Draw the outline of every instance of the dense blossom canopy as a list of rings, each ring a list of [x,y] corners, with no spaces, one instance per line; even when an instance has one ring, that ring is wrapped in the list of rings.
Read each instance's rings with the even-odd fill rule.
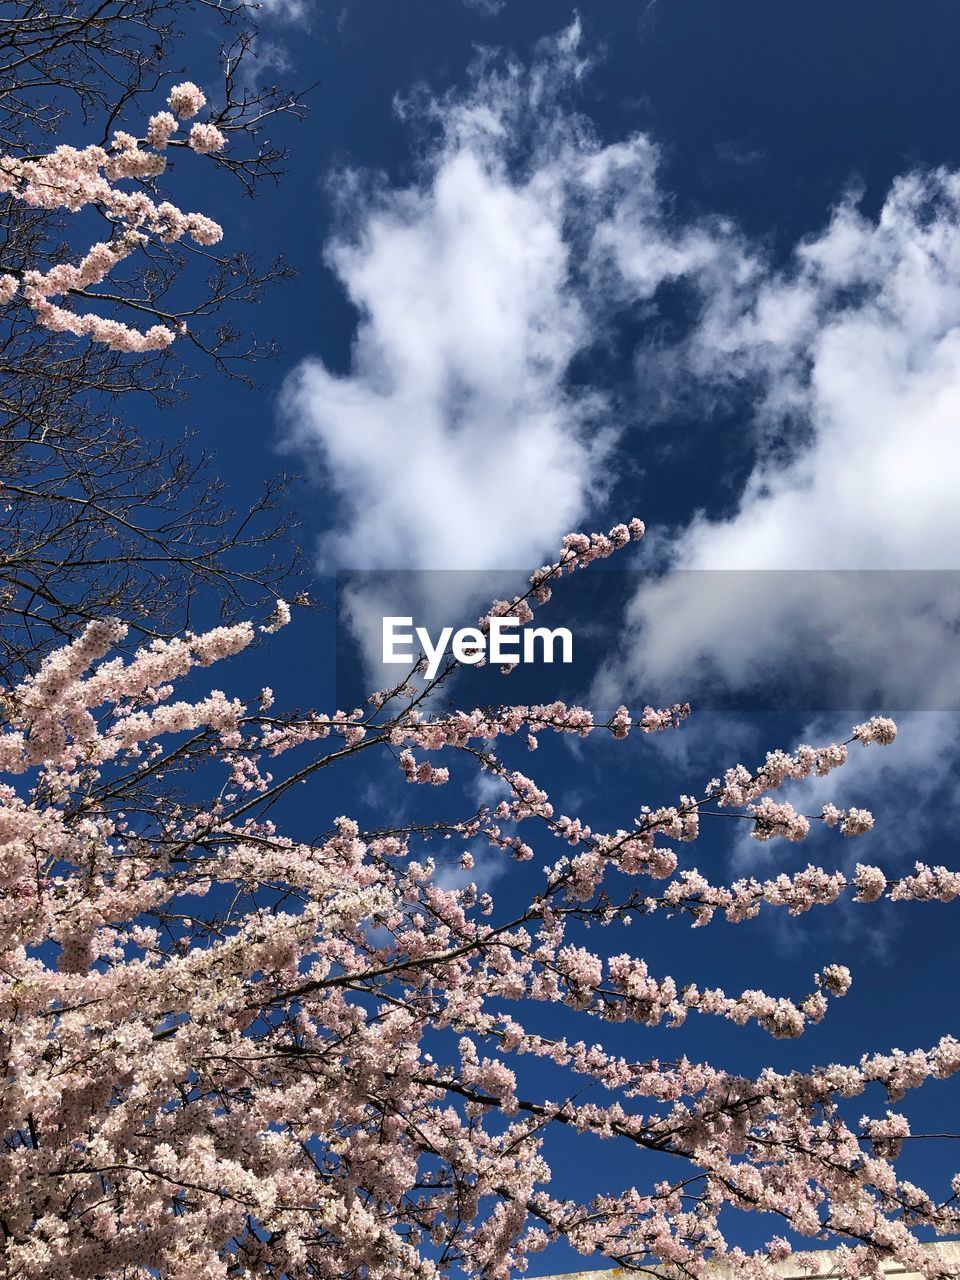
[[[957,1231],[958,1211],[897,1176],[895,1160],[911,1127],[894,1105],[910,1090],[960,1071],[958,1040],[797,1073],[741,1078],[700,1061],[627,1061],[596,1042],[604,1020],[677,1027],[694,1015],[758,1023],[776,1037],[798,1036],[850,988],[848,969],[825,966],[804,999],[679,984],[634,953],[607,956],[586,944],[582,926],[660,910],[687,914],[701,928],[719,911],[733,923],[754,917],[764,904],[796,914],[841,898],[951,901],[960,891],[960,876],[937,866],[891,881],[879,867],[859,866],[853,878],[811,866],[797,875],[713,885],[677,853],[697,839],[703,809],[743,812],[758,839],[803,839],[812,821],[774,796],[789,781],[841,769],[850,751],[894,741],[895,724],[880,717],[855,727],[847,742],[770,752],[759,767],[734,766],[697,796],[640,812],[631,830],[598,831],[555,809],[538,781],[501,763],[497,742],[515,735],[656,733],[679,725],[689,708],[620,710],[602,725],[585,708],[558,703],[431,715],[430,689],[409,682],[374,696],[367,710],[284,718],[273,714],[268,689],[254,711],[220,692],[177,700],[177,683],[255,640],[249,623],[152,644],[128,660],[110,655],[124,628],[98,621],[5,697],[7,726],[0,737],[2,886],[3,1126],[7,1148],[0,1202],[7,1274],[25,1277],[435,1276],[454,1266],[504,1280],[556,1237],[634,1268],[665,1260],[695,1275],[711,1256],[757,1277],[792,1251],[786,1235],[839,1235],[844,1275],[871,1274],[891,1254],[910,1269],[931,1270],[911,1226]],[[365,832],[346,814],[313,844],[284,837],[266,810],[291,783],[372,750],[395,756],[411,784],[443,785],[456,761],[498,777],[506,798],[459,821]],[[543,1136],[557,1125],[678,1157],[677,1179],[577,1203],[553,1196]],[[564,846],[524,911],[504,918],[477,885],[445,888],[441,871],[452,857],[468,870],[478,840],[523,861],[541,832]],[[553,580],[643,534],[639,520],[603,535],[568,537],[559,560],[536,573],[526,595],[493,607],[526,618],[550,596]],[[780,1215],[786,1230],[759,1256],[728,1247],[717,1222],[725,1205]],[[585,1040],[551,1039],[524,1026],[524,1004],[557,1001],[585,1020]],[[567,1099],[525,1098],[517,1086],[524,1055],[568,1068],[572,1084]],[[826,805],[819,819],[849,837],[870,827],[870,814]],[[206,800],[172,799],[161,778],[183,770],[207,782]],[[843,1102],[877,1086],[888,1101],[856,1124],[844,1117]],[[262,630],[272,632],[290,616],[283,604]],[[609,883],[615,872],[632,886],[618,898]],[[600,1089],[586,1102],[577,1097],[590,1080]],[[308,743],[310,760],[286,765]]]

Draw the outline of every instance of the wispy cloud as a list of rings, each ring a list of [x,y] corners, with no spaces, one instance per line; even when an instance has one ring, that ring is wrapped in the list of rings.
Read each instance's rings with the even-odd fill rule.
[[[492,17],[497,15],[505,9],[506,0],[462,0],[467,7],[479,13],[484,16]]]
[[[740,291],[715,294],[691,347],[693,370],[723,380],[751,378],[759,391],[758,420],[777,447],[762,455],[732,519],[720,522],[697,518],[686,532],[677,551],[684,562],[704,567],[844,568],[957,568],[960,515],[952,480],[960,463],[960,243],[960,175],[941,170],[897,179],[876,221],[863,216],[852,198],[839,205],[824,232],[798,245],[790,269],[772,273],[755,257],[749,279]]]
[[[578,22],[542,45],[530,67],[488,56],[478,64],[468,91],[437,99],[424,90],[399,108],[411,125],[435,129],[416,183],[399,188],[371,175],[341,174],[341,228],[327,248],[327,259],[359,313],[350,369],[336,372],[318,358],[303,363],[288,381],[282,405],[288,445],[316,459],[337,515],[323,548],[327,563],[403,567],[514,567],[535,562],[600,499],[617,428],[605,393],[573,383],[571,367],[594,345],[629,279],[631,292],[651,296],[663,281],[715,269],[716,250],[710,233],[694,227],[675,236],[657,183],[657,149],[644,134],[604,147],[570,101],[586,69]]]
[[[798,244],[786,270],[774,270],[759,251],[740,249],[740,272],[705,290],[702,318],[672,363],[708,399],[717,389],[737,395],[758,457],[732,514],[722,519],[695,513],[666,549],[674,569],[705,570],[706,574],[676,574],[640,590],[633,604],[624,645],[631,657],[614,675],[639,685],[655,674],[705,665],[735,686],[798,656],[807,664],[851,646],[851,706],[872,690],[896,687],[903,706],[956,707],[958,698],[955,633],[960,610],[954,576],[903,574],[860,579],[857,594],[846,592],[841,578],[784,574],[766,600],[753,579],[726,570],[960,569],[960,508],[954,491],[960,452],[960,175],[942,171],[904,176],[894,184],[877,219],[866,218],[852,197],[839,204],[822,232]]]
[[[278,22],[301,25],[307,24],[318,11],[319,7],[315,0],[259,0],[259,10],[261,16]]]

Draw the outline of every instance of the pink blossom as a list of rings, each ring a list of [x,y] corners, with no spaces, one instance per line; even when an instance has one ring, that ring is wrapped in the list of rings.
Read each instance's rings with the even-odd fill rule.
[[[197,85],[190,81],[186,81],[173,86],[168,96],[168,104],[177,117],[184,119],[190,118],[198,113],[206,103],[206,97]]]
[[[207,247],[222,239],[222,227],[201,213],[185,213],[168,201],[157,202],[142,189],[126,190],[124,182],[141,183],[161,176],[166,166],[165,150],[177,125],[171,112],[159,112],[149,119],[144,146],[138,138],[122,130],[114,133],[107,146],[89,146],[81,149],[61,143],[48,154],[26,160],[0,154],[0,191],[30,207],[77,212],[89,207],[97,209],[114,228],[110,240],[93,245],[76,264],[59,263],[45,271],[34,268],[24,273],[20,292],[38,324],[50,330],[87,338],[116,351],[135,353],[160,350],[170,345],[183,327],[157,313],[157,322],[142,330],[112,318],[81,312],[58,300],[67,297],[82,298],[87,290],[103,282],[114,267],[154,238],[169,244],[187,238]],[[212,125],[195,124],[190,133],[189,145],[200,154],[219,151],[225,143],[224,135]],[[169,98],[181,116],[193,115],[204,103],[203,95],[195,85],[188,83],[175,87]],[[0,275],[0,305],[10,301],[19,291],[15,276]]]
[[[221,151],[226,145],[227,139],[221,131],[211,124],[196,123],[191,127],[188,137],[189,146],[196,152],[200,154],[206,154]]]
[[[170,112],[162,111],[151,116],[148,123],[146,138],[150,146],[160,149],[166,146],[170,138],[176,131],[178,127],[177,120]]]

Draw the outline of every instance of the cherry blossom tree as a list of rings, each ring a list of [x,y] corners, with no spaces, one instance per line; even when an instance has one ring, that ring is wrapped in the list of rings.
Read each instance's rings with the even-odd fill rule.
[[[935,865],[898,878],[873,865],[715,884],[690,860],[703,820],[739,814],[757,840],[804,841],[817,821],[843,841],[871,829],[863,808],[797,812],[783,788],[842,768],[850,753],[892,744],[897,728],[882,716],[852,727],[848,740],[776,751],[706,782],[701,793],[639,806],[630,828],[600,829],[553,804],[544,781],[512,758],[547,734],[624,740],[680,730],[690,708],[621,707],[606,721],[565,702],[449,709],[456,660],[425,681],[422,666],[357,710],[281,714],[268,688],[246,702],[205,685],[204,670],[270,638],[291,616],[283,599],[259,629],[248,620],[176,635],[152,613],[181,588],[218,582],[230,526],[221,523],[199,548],[176,503],[179,474],[164,453],[147,469],[129,461],[127,427],[103,436],[104,402],[132,391],[171,394],[170,355],[187,345],[229,370],[230,331],[204,338],[204,320],[229,300],[232,258],[219,258],[222,228],[161,190],[169,154],[222,167],[248,185],[273,172],[278,155],[250,132],[270,103],[245,96],[229,56],[225,105],[211,106],[192,80],[163,82],[173,5],[19,5],[0,35],[4,82],[0,183],[8,236],[0,256],[5,392],[3,598],[7,630],[0,726],[0,1047],[2,1054],[1,1273],[15,1278],[210,1280],[226,1277],[424,1279],[456,1273],[505,1280],[556,1240],[634,1271],[662,1262],[691,1277],[719,1259],[741,1275],[766,1276],[806,1240],[834,1239],[843,1276],[874,1276],[889,1258],[929,1275],[946,1270],[919,1240],[960,1232],[960,1177],[947,1195],[910,1183],[897,1162],[913,1134],[903,1100],[960,1070],[957,1039],[801,1071],[744,1076],[686,1057],[625,1057],[603,1042],[609,1023],[681,1029],[690,1018],[714,1018],[792,1039],[837,1011],[853,975],[835,963],[803,976],[803,995],[680,984],[635,947],[613,955],[590,927],[637,928],[658,912],[697,927],[837,904],[955,900],[960,874]],[[628,1188],[597,1187],[574,1201],[556,1192],[548,1150],[555,1131],[618,1144],[673,1171]],[[572,535],[524,593],[489,610],[528,623],[561,579],[644,535],[637,519],[604,535]],[[418,788],[420,818],[364,829],[351,813],[351,780],[372,761]],[[522,906],[498,903],[470,877],[477,848],[504,860],[547,862]],[[31,96],[38,82],[62,91],[106,124],[99,144],[36,146],[38,132],[61,127],[61,98]],[[316,816],[308,838],[284,828],[284,801],[332,774],[345,813]],[[782,1224],[761,1253],[728,1244],[720,1215],[769,1214]],[[500,799],[455,814],[431,803],[474,775],[497,786]],[[195,260],[212,266],[213,285],[200,301],[175,302]],[[170,496],[163,536],[130,514]],[[538,1068],[548,1065],[568,1081],[559,1099],[537,1091]],[[112,95],[94,70],[106,58],[125,71]],[[558,1035],[537,1028],[544,1003],[564,1014]],[[142,590],[155,560],[166,566],[153,594]],[[83,240],[84,213],[106,231]],[[245,297],[260,279],[237,267]],[[54,246],[59,218],[77,229]]]
[[[266,132],[303,114],[300,97],[259,83],[247,71],[257,56],[256,5],[152,0],[54,0],[50,5],[14,0],[0,19],[0,672],[10,682],[96,616],[120,614],[138,638],[182,630],[198,602],[236,617],[273,595],[296,559],[283,513],[283,478],[269,482],[252,508],[233,512],[200,450],[176,430],[152,440],[136,425],[147,400],[174,411],[191,376],[210,364],[226,376],[250,381],[252,361],[271,354],[271,344],[244,333],[237,317],[269,287],[291,274],[280,256],[261,264],[208,217],[182,209],[179,191],[193,187],[201,171],[251,194],[280,176],[285,152]],[[224,30],[221,85],[204,93],[175,70],[184,42],[180,19],[201,22],[206,14]],[[65,145],[81,132],[97,145]]]
[[[249,361],[256,350],[236,347],[233,325],[210,323],[232,301],[257,298],[265,282],[283,272],[281,260],[260,270],[243,251],[211,252],[223,239],[215,223],[201,215],[182,214],[161,187],[169,176],[167,160],[178,151],[194,150],[239,181],[247,195],[281,174],[285,151],[264,136],[264,130],[283,116],[301,117],[305,108],[300,96],[259,84],[252,65],[257,58],[256,3],[153,0],[55,0],[50,6],[15,0],[0,26],[0,194],[18,198],[3,203],[8,229],[0,261],[0,298],[4,303],[19,295],[48,329],[90,335],[109,349],[140,352],[165,351],[176,333],[188,334],[190,343],[227,367],[232,360]],[[174,70],[184,36],[178,16],[215,13],[231,36],[221,49],[222,87],[217,103]],[[92,210],[109,235],[78,257],[72,231],[59,214]],[[200,262],[204,273],[192,299],[171,298],[191,256]],[[79,148],[52,142],[77,120],[99,144]],[[128,259],[135,270],[118,278],[117,266]],[[156,110],[161,98],[168,97],[168,110]]]
[[[925,865],[901,879],[861,864],[853,876],[812,867],[796,875],[715,885],[693,867],[688,854],[708,813],[741,813],[758,839],[803,840],[816,820],[853,839],[873,821],[863,809],[800,815],[779,792],[792,781],[841,769],[850,753],[892,743],[896,726],[881,716],[855,726],[846,741],[772,752],[662,806],[640,808],[630,829],[598,830],[553,806],[541,781],[507,763],[510,750],[548,733],[617,739],[678,730],[689,707],[620,709],[602,724],[585,708],[560,703],[446,711],[439,694],[458,669],[452,658],[430,683],[411,675],[358,710],[279,716],[266,689],[251,707],[216,690],[178,698],[177,689],[254,642],[250,622],[151,643],[130,658],[110,656],[125,628],[98,620],[7,695],[0,747],[3,884],[0,902],[4,1165],[0,1209],[5,1274],[21,1277],[432,1277],[458,1272],[506,1280],[555,1239],[633,1270],[664,1262],[691,1276],[719,1258],[740,1274],[763,1277],[805,1237],[837,1239],[843,1276],[877,1275],[888,1258],[928,1275],[943,1270],[917,1235],[960,1230],[956,1198],[939,1199],[898,1174],[897,1157],[912,1133],[900,1100],[960,1070],[960,1042],[948,1035],[931,1046],[748,1079],[685,1057],[629,1060],[603,1047],[604,1023],[681,1027],[689,1018],[718,1018],[792,1038],[829,1015],[852,981],[844,966],[823,966],[804,997],[679,984],[633,951],[608,956],[590,944],[585,929],[663,911],[705,928],[716,915],[745,922],[764,909],[797,913],[841,901],[952,901],[960,891],[960,874]],[[309,842],[285,835],[275,819],[281,796],[326,770],[344,771],[374,754],[432,797],[458,772],[478,770],[502,787],[503,800],[460,816],[363,830],[347,811]],[[545,1143],[559,1127],[672,1160],[674,1176],[624,1190],[601,1188],[577,1202],[553,1194]],[[468,870],[478,844],[520,862],[555,850],[523,909],[504,912],[473,882],[449,888],[450,861]],[[637,520],[600,536],[569,535],[557,560],[534,574],[528,592],[490,609],[528,622],[561,577],[643,535]],[[776,1215],[783,1229],[756,1255],[728,1245],[717,1221],[729,1209]],[[582,1038],[545,1036],[528,1025],[539,1003],[551,1002],[584,1026]],[[570,1091],[558,1100],[529,1093],[520,1081],[538,1061],[566,1070]],[[262,628],[264,644],[291,613],[282,602]]]

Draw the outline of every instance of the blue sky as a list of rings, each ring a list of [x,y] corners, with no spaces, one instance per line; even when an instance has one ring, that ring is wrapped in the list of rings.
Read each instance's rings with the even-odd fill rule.
[[[826,741],[875,710],[868,693],[895,702],[904,725],[896,747],[863,755],[830,791],[802,798],[873,807],[879,827],[858,843],[818,837],[810,846],[751,845],[723,823],[696,847],[696,861],[713,877],[874,860],[901,871],[918,858],[957,865],[950,829],[960,747],[954,668],[960,430],[960,77],[960,9],[947,1],[813,0],[798,4],[594,0],[579,12],[542,0],[319,3],[269,0],[261,34],[263,77],[317,85],[308,122],[284,127],[290,173],[278,188],[239,206],[221,188],[194,191],[192,204],[225,221],[228,245],[284,249],[300,275],[257,307],[256,329],[284,347],[253,392],[206,377],[152,429],[195,425],[240,504],[264,476],[286,468],[316,574],[312,596],[332,604],[337,569],[503,569],[536,567],[568,528],[601,528],[638,514],[651,528],[646,548],[618,568],[777,571],[781,586],[759,601],[692,575],[612,582],[596,608],[605,633],[595,669],[568,676],[563,693],[638,699],[656,681],[727,682],[735,710],[704,709],[675,739],[577,751],[545,743],[535,761],[562,799],[612,826],[628,822],[640,803],[667,803],[731,765],[819,733]],[[662,973],[801,994],[822,963],[851,964],[854,992],[801,1042],[774,1043],[760,1031],[688,1026],[681,1034],[615,1029],[626,1052],[706,1054],[738,1070],[857,1058],[864,1050],[926,1045],[956,1026],[958,945],[950,907],[849,908],[693,932],[680,922],[652,921],[627,940]],[[239,684],[273,684],[281,704],[328,706],[335,697],[333,611],[310,614],[233,668]],[[850,693],[772,712],[739,694],[779,665],[837,653],[844,636],[857,636],[856,668],[840,668]],[[560,1142],[561,1181],[575,1194],[651,1175],[628,1155],[603,1148],[569,1162]],[[941,570],[927,577],[878,577],[869,599],[825,592],[822,579],[783,577],[796,570]],[[368,776],[349,798],[365,824],[413,803],[401,783]],[[293,807],[289,819],[310,836],[348,803],[336,780]],[[947,1149],[917,1143],[917,1180],[933,1184],[957,1170]],[[928,1128],[950,1129],[958,1094],[943,1087],[920,1106]],[[486,866],[499,896],[522,895],[529,870]],[[188,73],[202,85],[216,42],[199,28]],[[768,1238],[768,1225],[739,1225],[746,1244]],[[562,1248],[540,1270],[575,1264]]]

